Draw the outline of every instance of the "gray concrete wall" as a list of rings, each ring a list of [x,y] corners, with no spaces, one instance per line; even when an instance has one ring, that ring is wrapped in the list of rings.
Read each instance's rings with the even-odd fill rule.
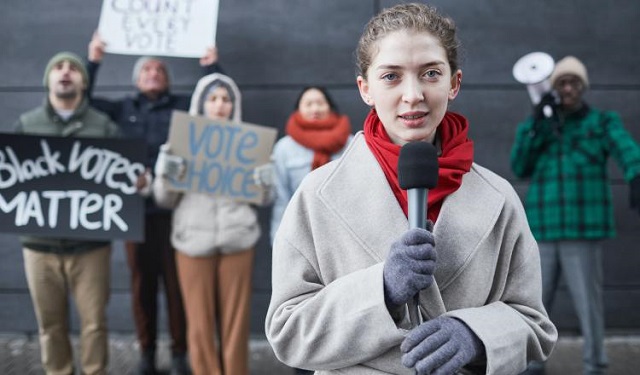
[[[516,60],[527,52],[544,50],[557,59],[569,54],[579,56],[589,68],[592,89],[586,98],[596,107],[617,110],[633,135],[640,140],[640,53],[638,49],[640,6],[635,0],[615,0],[603,3],[597,0],[537,1],[439,0],[431,2],[457,20],[464,50],[462,66],[464,75],[462,92],[452,107],[469,118],[476,149],[476,160],[510,180],[521,194],[526,190],[526,182],[516,181],[509,168],[508,159],[516,124],[531,111],[526,90],[512,79],[511,70]],[[353,51],[364,24],[377,10],[397,2],[381,0],[234,0],[221,0],[218,39],[221,61],[229,75],[236,79],[243,93],[244,120],[282,129],[298,92],[305,85],[315,83],[327,85],[341,108],[350,117],[357,131],[368,110],[358,97],[354,78]],[[40,104],[43,98],[42,73],[48,58],[60,50],[71,50],[83,55],[99,17],[100,2],[79,0],[7,0],[0,3],[0,43],[3,47],[0,69],[0,131],[8,131],[19,114]],[[605,271],[607,327],[611,330],[636,331],[640,329],[640,274],[636,270],[640,260],[638,248],[640,217],[628,209],[627,190],[619,171],[612,163],[611,183],[614,190],[618,237],[605,243]],[[0,233],[0,331],[36,332],[36,325],[24,277],[22,256],[16,236]],[[109,307],[109,324],[113,331],[128,332],[132,330],[128,287],[129,277],[121,243],[115,243],[112,261],[112,298]],[[270,293],[270,246],[264,237],[258,247],[254,281],[252,333],[260,337]],[[134,57],[107,55],[97,84],[96,95],[118,97],[131,92],[130,75]],[[174,91],[187,93],[192,90],[200,72],[196,59],[169,59],[173,70]],[[577,330],[577,323],[568,296],[564,289],[550,315],[562,330]],[[261,209],[260,214],[266,231],[270,211]]]

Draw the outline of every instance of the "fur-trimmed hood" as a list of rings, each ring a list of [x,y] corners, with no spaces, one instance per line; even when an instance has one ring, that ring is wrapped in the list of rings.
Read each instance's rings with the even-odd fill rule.
[[[228,88],[232,97],[233,103],[233,110],[230,121],[237,122],[241,122],[242,116],[241,93],[233,79],[221,73],[214,73],[203,77],[199,80],[192,96],[189,110],[189,114],[193,116],[203,116],[202,105],[205,99],[204,97],[209,92],[209,88],[215,84],[219,83]]]

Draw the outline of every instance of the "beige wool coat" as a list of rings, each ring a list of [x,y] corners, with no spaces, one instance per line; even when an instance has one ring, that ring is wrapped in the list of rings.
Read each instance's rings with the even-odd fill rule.
[[[363,134],[358,133],[342,158],[312,172],[302,183],[286,210],[273,246],[272,295],[265,325],[266,335],[278,358],[288,365],[316,370],[318,374],[413,374],[402,365],[399,347],[407,331],[406,319],[393,319],[385,305],[383,291],[383,266],[391,245],[408,229],[408,221],[392,192],[382,170],[366,144]],[[547,359],[557,339],[557,330],[548,317],[541,300],[540,262],[537,245],[529,229],[519,197],[507,181],[475,163],[457,191],[446,198],[434,228],[437,256],[435,284],[420,293],[421,310],[425,320],[444,314],[464,321],[483,342],[486,352],[486,374],[517,374],[524,370],[528,361]]]

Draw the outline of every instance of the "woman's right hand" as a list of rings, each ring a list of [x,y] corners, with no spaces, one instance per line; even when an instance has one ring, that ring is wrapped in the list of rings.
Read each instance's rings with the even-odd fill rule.
[[[156,177],[163,177],[175,180],[181,179],[186,170],[186,162],[184,158],[170,154],[170,145],[168,144],[161,145],[154,169],[154,173]]]
[[[399,240],[393,243],[384,265],[383,274],[385,302],[391,311],[410,301],[412,297],[433,283],[436,266],[436,253],[434,237],[430,231],[420,228],[415,228],[409,230],[402,235]]]

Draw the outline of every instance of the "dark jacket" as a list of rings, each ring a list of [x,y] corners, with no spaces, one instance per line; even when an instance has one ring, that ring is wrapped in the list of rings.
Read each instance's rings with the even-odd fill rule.
[[[119,136],[119,130],[116,124],[109,119],[106,115],[90,107],[85,98],[76,111],[67,121],[59,117],[46,98],[45,103],[37,108],[21,115],[15,126],[16,133],[72,137],[85,137],[110,138]],[[99,241],[89,241],[73,239],[47,238],[35,236],[21,236],[20,239],[23,246],[36,251],[65,254],[72,254],[91,250],[106,246],[109,242]]]
[[[89,76],[89,83],[87,93],[91,105],[104,112],[115,122],[119,125],[125,138],[141,139],[147,145],[147,158],[144,164],[152,170],[157,158],[160,146],[167,142],[172,112],[174,110],[188,111],[190,103],[190,95],[176,95],[167,91],[153,101],[138,91],[135,95],[113,100],[93,97],[93,89],[100,64],[87,61],[87,69]],[[149,197],[146,201],[146,213],[161,211]],[[204,68],[206,74],[223,71],[217,63]]]

